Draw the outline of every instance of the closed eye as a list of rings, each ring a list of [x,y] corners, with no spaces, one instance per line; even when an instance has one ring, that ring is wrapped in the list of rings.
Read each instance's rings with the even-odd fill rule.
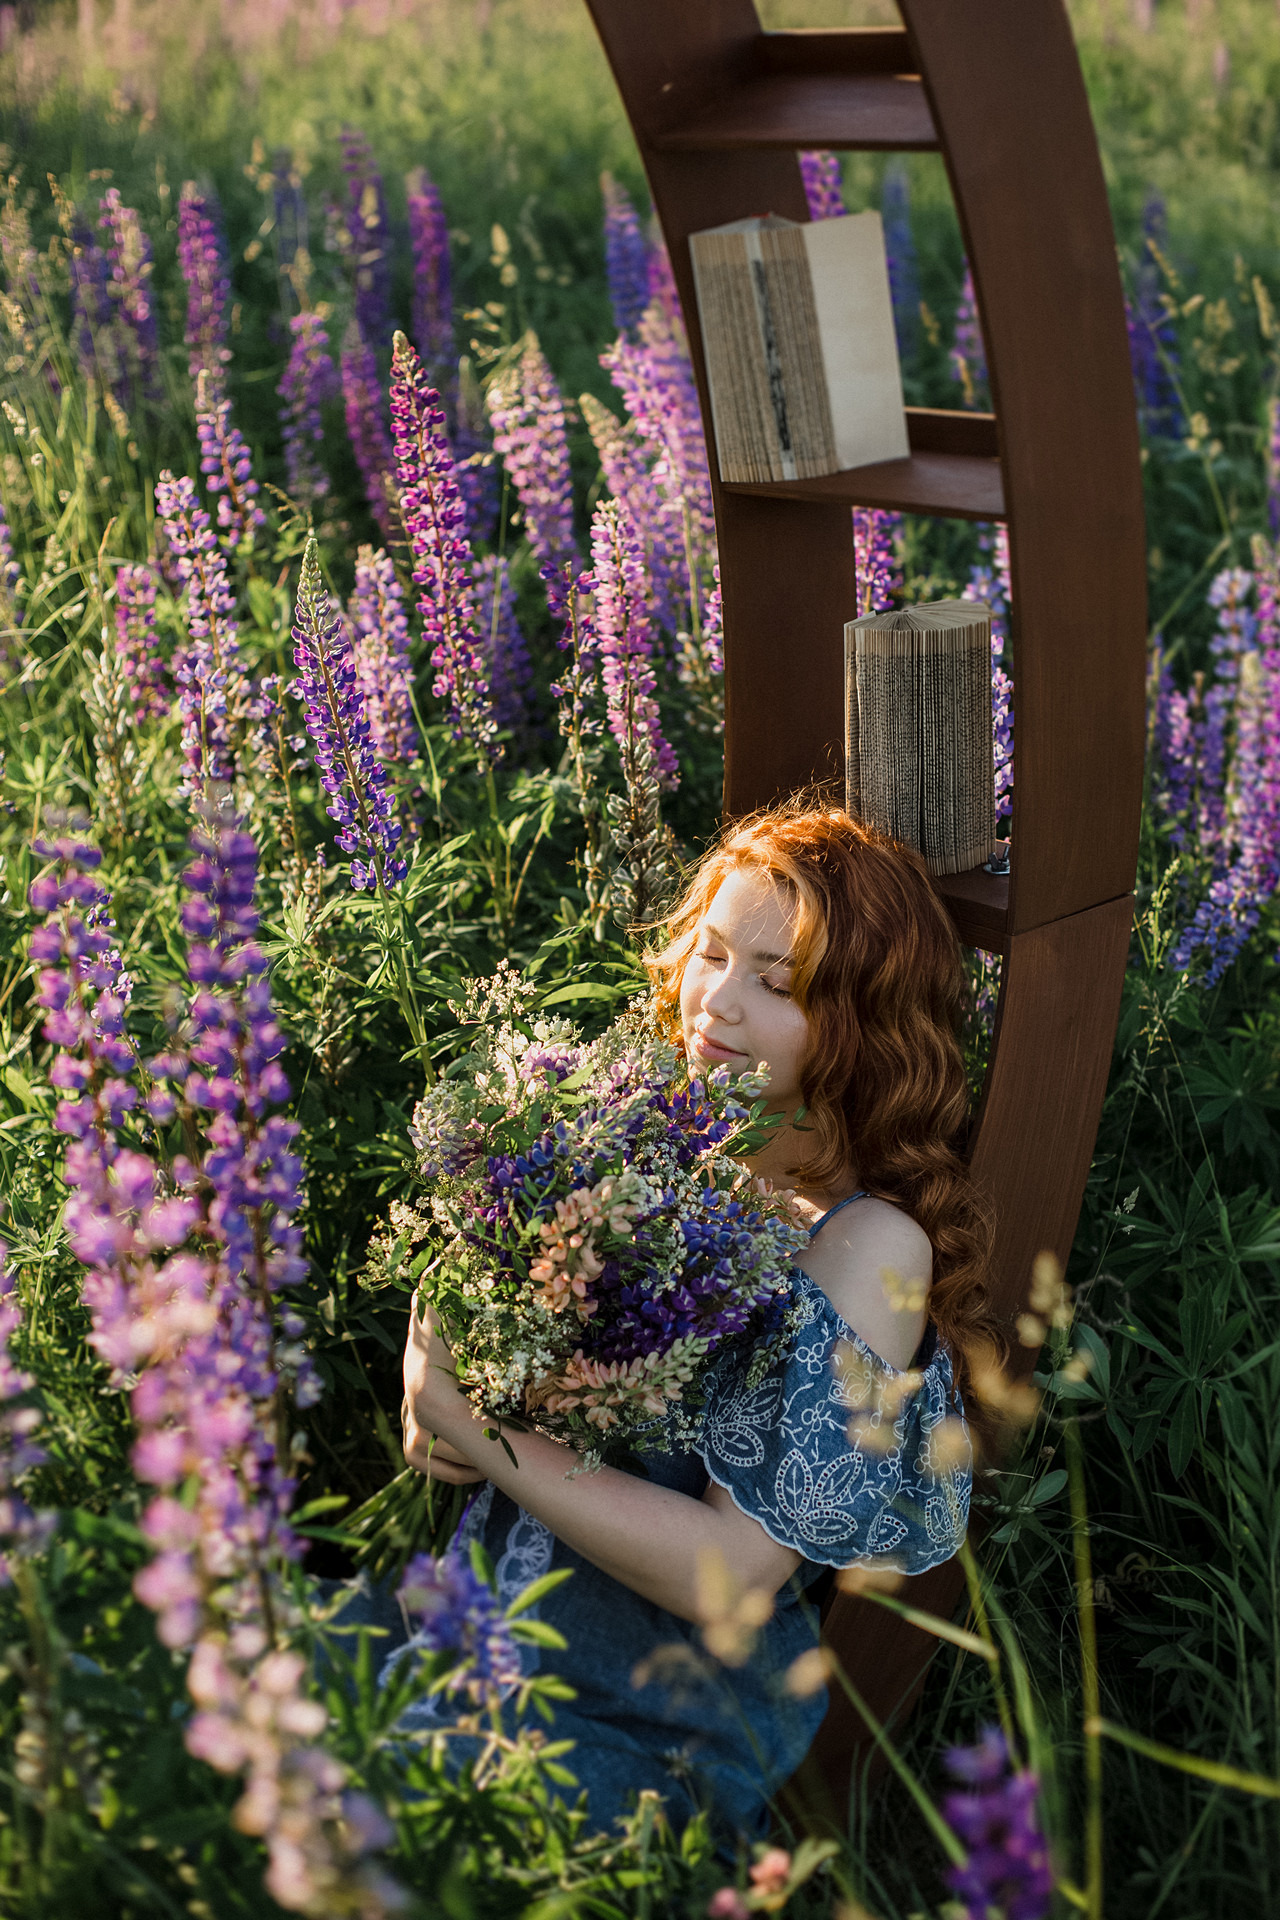
[[[789,988],[772,984],[765,976],[759,975],[760,982],[768,992],[776,997],[791,999],[792,994]]]

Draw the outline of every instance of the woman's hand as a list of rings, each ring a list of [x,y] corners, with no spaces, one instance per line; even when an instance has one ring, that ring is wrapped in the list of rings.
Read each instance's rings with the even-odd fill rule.
[[[405,1395],[403,1410],[404,1453],[408,1464],[427,1476],[454,1485],[472,1485],[487,1478],[460,1448],[437,1437],[438,1424],[450,1415],[470,1420],[471,1408],[457,1385],[453,1359],[430,1306],[420,1319],[416,1303],[412,1306],[403,1364]]]

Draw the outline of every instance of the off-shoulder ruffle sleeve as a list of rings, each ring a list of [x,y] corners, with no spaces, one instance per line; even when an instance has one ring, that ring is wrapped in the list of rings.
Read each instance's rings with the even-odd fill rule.
[[[890,1557],[905,1573],[919,1573],[954,1556],[965,1536],[972,1483],[971,1454],[949,1354],[942,1343],[909,1375],[882,1362],[840,1316],[823,1291],[801,1269],[794,1269],[793,1336],[785,1352],[755,1384],[749,1384],[750,1352],[726,1352],[710,1373],[697,1448],[709,1475],[775,1540],[813,1562],[836,1567],[865,1566]]]

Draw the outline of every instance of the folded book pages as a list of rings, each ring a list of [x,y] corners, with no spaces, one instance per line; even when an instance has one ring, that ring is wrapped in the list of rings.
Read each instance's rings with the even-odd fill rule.
[[[888,271],[880,215],[869,212],[803,224],[767,214],[689,236],[721,479],[730,484],[807,478],[906,456],[909,449]]]
[[[958,873],[983,864],[993,853],[996,828],[991,686],[991,615],[986,605],[973,601],[945,601],[861,618],[846,624],[846,692],[847,804],[850,812],[922,853],[932,875]]]

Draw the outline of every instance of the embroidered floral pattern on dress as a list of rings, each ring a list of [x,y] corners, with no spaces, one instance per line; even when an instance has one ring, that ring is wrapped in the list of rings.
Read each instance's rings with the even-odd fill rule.
[[[745,1386],[749,1354],[730,1351],[710,1376],[698,1450],[710,1475],[775,1540],[816,1563],[835,1566],[864,1565],[891,1553],[905,1572],[916,1574],[953,1556],[964,1539],[972,1482],[967,1440],[949,1354],[940,1343],[920,1371],[910,1377],[882,1362],[843,1319],[819,1287],[798,1267],[794,1277],[793,1347],[756,1386]],[[957,1463],[955,1445],[943,1443],[940,1430],[949,1420],[948,1441],[962,1433],[965,1447]],[[852,1350],[853,1368],[838,1366],[838,1349]],[[850,1439],[851,1420],[861,1433]]]

